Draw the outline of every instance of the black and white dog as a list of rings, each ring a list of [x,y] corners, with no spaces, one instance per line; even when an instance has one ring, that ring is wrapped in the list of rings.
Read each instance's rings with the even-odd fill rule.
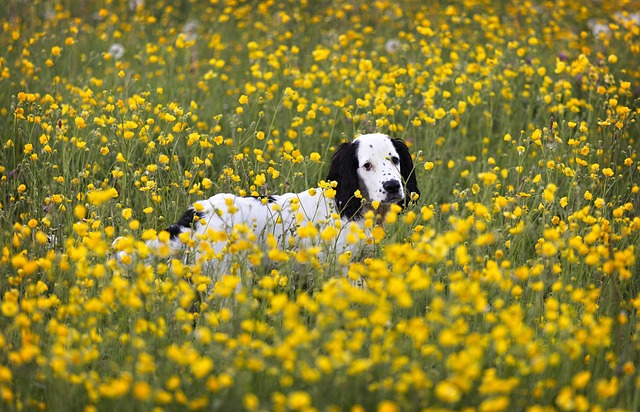
[[[229,269],[228,249],[232,241],[229,233],[241,226],[245,234],[249,231],[256,243],[264,250],[268,238],[276,240],[283,249],[319,245],[318,236],[307,236],[300,232],[301,228],[310,228],[316,234],[333,225],[335,237],[331,239],[329,251],[325,248],[321,254],[355,251],[358,247],[352,235],[363,233],[364,216],[368,210],[376,209],[374,213],[384,216],[393,203],[403,207],[420,196],[411,155],[404,141],[381,134],[364,134],[349,143],[344,143],[334,152],[327,177],[327,182],[337,181],[335,188],[328,185],[298,193],[287,193],[266,198],[244,197],[222,193],[194,203],[177,222],[169,226],[164,235],[147,242],[147,246],[157,251],[169,247],[169,253],[184,251],[186,244],[203,264],[222,274]],[[113,242],[119,258],[130,252],[117,245],[119,239]]]

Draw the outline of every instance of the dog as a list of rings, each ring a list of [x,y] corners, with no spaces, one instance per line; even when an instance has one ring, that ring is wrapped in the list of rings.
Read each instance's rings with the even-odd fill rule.
[[[420,196],[413,161],[407,145],[400,139],[377,133],[361,135],[352,141],[341,144],[334,153],[325,182],[318,187],[298,193],[288,193],[266,197],[243,197],[225,193],[216,194],[208,199],[196,202],[188,208],[177,222],[171,225],[154,240],[147,241],[147,245],[158,255],[173,255],[186,249],[207,268],[216,272],[215,278],[231,269],[230,255],[239,248],[256,245],[265,250],[267,243],[276,243],[284,250],[322,245],[322,256],[347,252],[355,254],[363,238],[365,214],[372,209],[381,220],[394,203],[403,208]],[[117,245],[117,238],[114,244],[119,260],[133,250],[126,251]],[[328,228],[329,235],[323,241],[319,235]],[[238,244],[239,235],[244,241],[243,245]],[[229,236],[234,231],[242,234]]]

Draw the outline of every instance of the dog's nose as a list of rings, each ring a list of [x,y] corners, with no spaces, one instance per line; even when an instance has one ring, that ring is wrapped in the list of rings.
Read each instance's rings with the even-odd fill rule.
[[[391,180],[383,183],[383,187],[386,192],[390,194],[395,194],[399,193],[401,186],[400,182],[396,180]]]

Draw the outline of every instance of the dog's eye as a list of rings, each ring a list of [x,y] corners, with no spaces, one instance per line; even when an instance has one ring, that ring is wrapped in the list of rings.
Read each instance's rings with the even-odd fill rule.
[[[371,164],[370,162],[367,162],[363,164],[363,168],[368,171],[371,170],[372,165]]]
[[[399,163],[399,158],[395,156],[394,155],[391,159],[391,160],[394,165],[398,165]]]

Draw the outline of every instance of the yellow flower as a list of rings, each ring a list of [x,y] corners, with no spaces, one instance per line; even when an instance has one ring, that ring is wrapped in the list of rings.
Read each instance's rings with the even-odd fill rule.
[[[398,214],[393,212],[391,212],[387,214],[385,218],[385,223],[390,224],[394,224],[397,220]]]
[[[328,198],[329,199],[333,199],[337,193],[335,189],[331,188],[328,188],[324,190],[324,196]]]
[[[299,237],[304,238],[312,238],[316,236],[317,236],[318,232],[317,228],[311,223],[313,222],[308,222],[308,224],[303,226],[301,226],[297,229],[297,233]]]
[[[498,177],[495,173],[491,172],[482,172],[484,173],[479,173],[478,176],[482,181],[484,185],[488,186],[492,185],[496,182]]]
[[[606,203],[604,199],[602,198],[596,198],[594,201],[594,206],[599,209],[604,207]]]
[[[260,187],[264,185],[266,181],[266,177],[264,173],[257,174],[254,180],[254,184],[258,187]]]
[[[0,382],[5,383],[9,382],[13,379],[13,375],[11,369],[8,369],[10,368],[4,366],[0,366]]]
[[[202,181],[202,186],[206,189],[210,189],[212,186],[213,182],[208,178],[204,178]]]
[[[123,216],[125,220],[129,220],[132,216],[132,210],[131,208],[127,208],[122,210],[122,216]]]
[[[400,410],[400,409],[396,403],[392,401],[386,401],[386,400],[379,403],[377,409],[378,412],[396,412]]]
[[[375,226],[371,231],[371,235],[375,242],[375,243],[379,243],[383,239],[385,234],[384,229],[380,226]]]
[[[549,257],[555,255],[557,252],[557,247],[552,243],[548,241],[544,241],[541,248],[541,254],[542,252],[543,256]]]
[[[494,242],[495,238],[494,234],[491,232],[487,232],[489,233],[484,233],[478,236],[475,242],[476,246],[486,246],[490,245]]]
[[[540,140],[542,136],[542,131],[539,129],[537,129],[532,133],[531,140],[537,143],[539,143]]]
[[[149,399],[152,393],[152,389],[150,385],[146,382],[137,382],[134,384],[133,391],[134,397],[139,400],[145,400]]]
[[[444,402],[449,403],[456,403],[460,400],[462,395],[460,390],[457,386],[450,382],[446,381],[442,381],[437,384],[435,390],[435,394],[438,399]]]
[[[108,201],[114,198],[118,197],[118,192],[114,187],[109,189],[105,190],[100,189],[91,191],[87,194],[87,198],[89,202],[95,206],[99,206]]]
[[[596,392],[599,398],[612,398],[618,394],[619,386],[619,381],[617,377],[613,377],[611,380],[601,379],[596,383]]]
[[[326,241],[330,241],[334,239],[338,235],[338,231],[335,226],[331,225],[327,225],[321,232],[321,236],[322,240]]]
[[[572,386],[577,389],[583,389],[589,382],[591,378],[591,372],[589,371],[581,371],[576,374],[572,379]]]
[[[201,357],[196,360],[190,364],[192,374],[197,378],[201,379],[207,375],[213,370],[214,364],[213,360],[207,357]]]
[[[312,53],[312,55],[315,61],[321,61],[325,60],[329,57],[330,53],[330,49],[329,49],[325,47],[317,47]]]
[[[544,190],[543,197],[545,201],[545,202],[549,203],[553,201],[555,197],[555,194],[557,190],[557,186],[555,184],[551,183],[547,185],[547,186]]]
[[[423,206],[421,209],[421,216],[424,221],[428,221],[432,219],[434,215],[434,213],[432,209],[426,206]]]
[[[434,116],[437,120],[441,119],[446,116],[447,112],[442,108],[440,107],[434,111]]]
[[[295,391],[290,393],[287,400],[287,404],[288,408],[295,411],[298,410],[303,410],[309,407],[312,403],[312,399],[310,395],[306,392],[302,391]]]
[[[230,214],[235,214],[238,210],[237,205],[236,207],[232,198],[227,198],[225,199],[225,203],[227,206],[227,212]]]
[[[252,393],[249,393],[244,395],[243,400],[243,404],[246,409],[250,411],[253,411],[258,409],[260,405],[260,403],[259,399],[256,395]]]
[[[13,317],[18,313],[19,309],[17,303],[13,301],[3,301],[1,305],[1,313],[6,317]]]

